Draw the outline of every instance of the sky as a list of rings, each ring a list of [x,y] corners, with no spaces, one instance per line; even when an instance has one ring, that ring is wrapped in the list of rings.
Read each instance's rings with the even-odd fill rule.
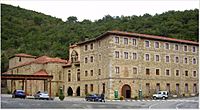
[[[43,13],[47,15],[50,15],[57,18],[61,18],[65,22],[69,16],[76,16],[80,22],[85,19],[88,19],[92,21],[97,20],[102,18],[106,15],[117,16],[129,16],[136,15],[138,16],[147,13],[151,15],[160,14],[164,12],[166,12],[170,10],[181,11],[185,10],[194,9],[196,8],[199,9],[199,0],[100,0],[102,1],[94,0],[42,0],[1,0],[1,3],[8,4],[15,6],[18,6],[25,9],[32,10]]]

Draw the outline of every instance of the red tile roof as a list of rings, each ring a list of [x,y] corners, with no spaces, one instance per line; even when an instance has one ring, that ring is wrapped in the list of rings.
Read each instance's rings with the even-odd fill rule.
[[[32,58],[36,58],[36,56],[33,56],[28,54],[22,53],[18,53],[20,54],[15,54],[15,55],[10,57],[10,58],[17,57],[25,57]]]
[[[22,66],[28,65],[34,63],[39,64],[52,63],[66,63],[67,65],[67,60],[65,60],[58,58],[51,58],[47,56],[43,56],[39,57],[32,61],[28,62],[21,63],[12,68],[9,69],[11,69]]]
[[[194,41],[184,40],[172,38],[167,37],[163,36],[150,35],[144,34],[135,33],[131,32],[115,31],[109,31],[105,32],[105,33],[101,35],[96,38],[89,40],[78,43],[76,44],[78,45],[83,44],[94,41],[100,39],[109,35],[117,35],[126,36],[135,37],[139,37],[148,39],[152,39],[166,41],[172,42],[183,43],[197,45],[199,45],[199,43]]]
[[[45,71],[47,70],[42,69],[34,73],[32,74],[34,75],[47,75],[49,74]]]

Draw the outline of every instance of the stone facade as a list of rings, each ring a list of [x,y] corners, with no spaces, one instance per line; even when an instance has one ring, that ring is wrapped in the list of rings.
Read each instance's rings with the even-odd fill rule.
[[[65,94],[70,95],[77,96],[77,92],[80,92],[80,96],[85,96],[86,94],[97,93],[105,93],[105,96],[110,99],[114,99],[114,91],[118,91],[119,96],[123,96],[126,98],[133,98],[138,96],[138,91],[141,90],[143,97],[150,96],[154,93],[159,90],[166,90],[173,94],[181,95],[192,94],[196,94],[199,92],[198,77],[199,70],[198,69],[198,43],[190,41],[174,39],[164,37],[140,34],[115,31],[109,31],[98,37],[97,38],[79,43],[70,47],[70,56],[73,51],[76,51],[78,58],[76,62],[71,61],[71,56],[69,60],[71,63],[65,66],[63,71],[66,76],[65,85]],[[80,76],[80,81],[77,80],[78,72]],[[71,78],[70,82],[68,81],[69,73]]]

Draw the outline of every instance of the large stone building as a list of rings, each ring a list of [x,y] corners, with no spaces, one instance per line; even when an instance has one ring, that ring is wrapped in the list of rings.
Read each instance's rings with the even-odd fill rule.
[[[143,96],[150,96],[154,93],[159,90],[165,90],[170,92],[171,94],[184,95],[198,94],[198,89],[199,85],[198,80],[198,53],[199,51],[198,46],[198,42],[177,39],[160,36],[149,35],[125,32],[115,31],[109,31],[96,38],[75,44],[70,46],[69,53],[70,53],[68,65],[63,66],[65,89],[65,93],[70,96],[85,96],[86,94],[97,93],[105,93],[105,96],[110,99],[113,99],[115,91],[118,92],[119,96],[123,96],[126,98],[133,98],[138,95],[139,90],[141,90]]]
[[[199,86],[198,77],[199,73],[198,66],[198,55],[199,51],[198,42],[177,39],[160,36],[133,33],[116,31],[109,31],[93,39],[71,45],[69,49],[69,61],[64,60],[57,58],[50,58],[46,56],[38,57],[27,55],[16,55],[10,59],[10,63],[8,73],[17,74],[21,73],[28,74],[48,74],[53,75],[52,95],[57,95],[59,88],[62,87],[66,96],[84,96],[93,93],[104,93],[107,99],[114,99],[114,93],[118,93],[119,96],[123,96],[126,98],[133,98],[138,95],[139,90],[141,90],[143,96],[150,96],[158,90],[168,90],[171,94],[184,95],[198,94]],[[45,90],[44,85],[43,87],[44,82],[32,81],[28,83],[28,93],[33,94],[38,90]],[[18,89],[22,88],[22,82],[18,81],[14,81],[12,85],[10,80],[8,81],[8,85],[11,90],[18,88]]]

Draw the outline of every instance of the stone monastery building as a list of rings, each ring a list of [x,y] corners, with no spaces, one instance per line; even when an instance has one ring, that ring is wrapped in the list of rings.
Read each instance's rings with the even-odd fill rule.
[[[69,61],[64,60],[57,58],[50,58],[46,56],[38,57],[22,54],[16,55],[10,59],[10,63],[8,73],[17,74],[49,74],[53,75],[52,86],[52,95],[57,95],[60,87],[62,87],[66,96],[83,96],[94,93],[104,93],[107,99],[114,99],[114,93],[117,92],[119,96],[123,96],[126,98],[133,98],[138,96],[139,89],[144,97],[150,96],[157,91],[162,90],[168,91],[172,94],[175,94],[179,96],[186,95],[195,95],[199,93],[199,87],[198,76],[199,70],[198,61],[199,46],[198,42],[177,39],[160,36],[142,34],[116,31],[109,31],[93,39],[71,45],[69,51]],[[40,90],[47,90],[44,86],[45,83],[41,81],[29,81],[27,93],[31,95]],[[8,81],[8,86],[10,90],[23,87],[21,81]]]

